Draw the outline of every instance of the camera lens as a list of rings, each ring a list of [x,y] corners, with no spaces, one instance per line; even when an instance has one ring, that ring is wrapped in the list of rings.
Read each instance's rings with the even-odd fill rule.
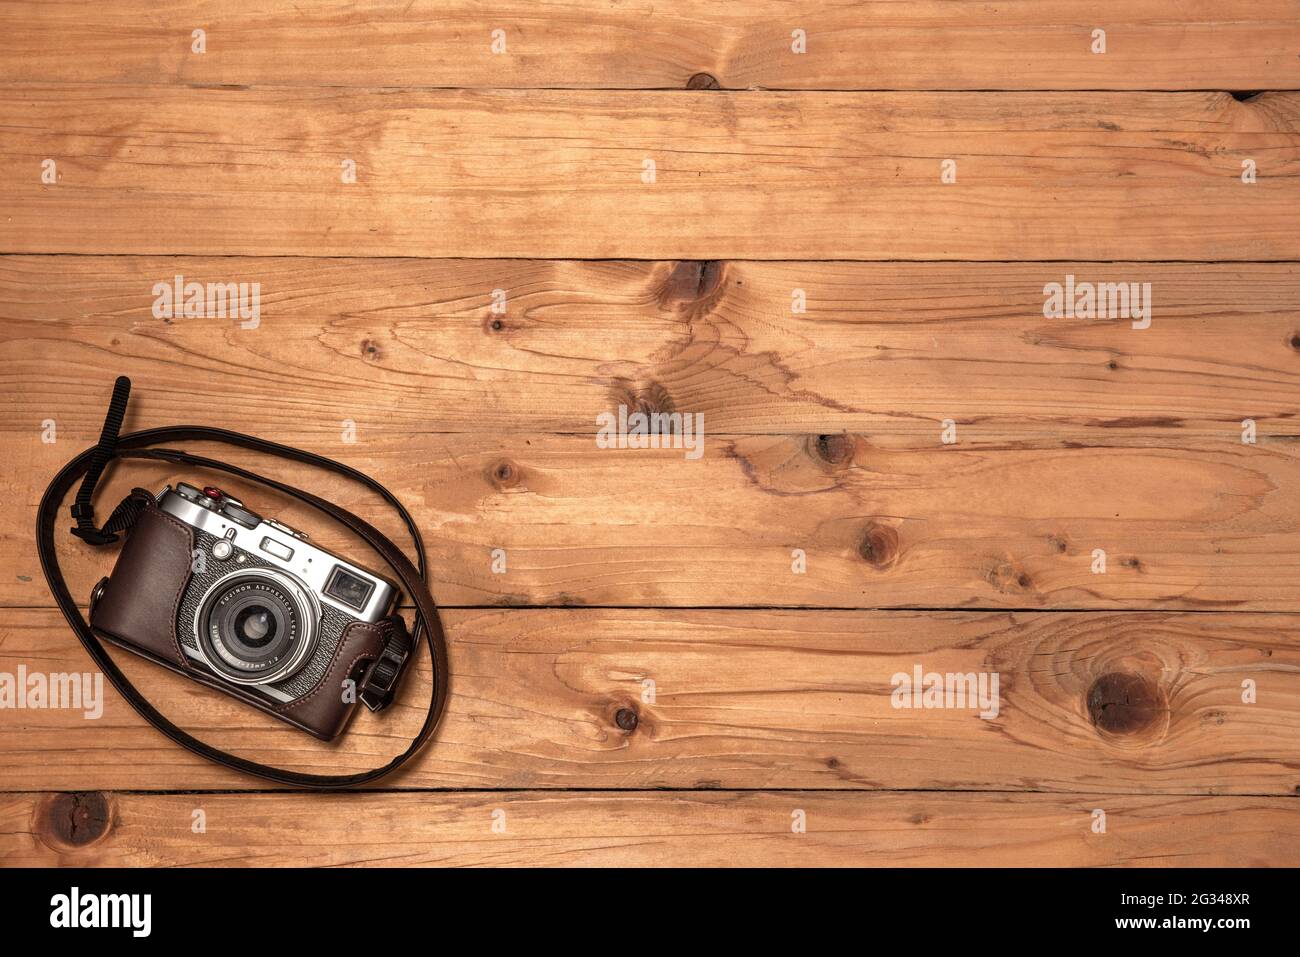
[[[275,637],[277,629],[277,621],[272,611],[264,606],[253,606],[242,609],[235,618],[234,627],[235,634],[244,645],[255,648],[263,647]]]
[[[266,683],[282,679],[293,673],[306,658],[314,631],[315,616],[306,593],[291,577],[276,571],[236,572],[218,581],[205,595],[196,618],[196,628],[206,659],[220,675],[238,683]]]

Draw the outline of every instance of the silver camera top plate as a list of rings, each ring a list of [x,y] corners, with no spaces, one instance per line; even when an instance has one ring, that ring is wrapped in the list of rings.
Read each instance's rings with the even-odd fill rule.
[[[228,542],[233,548],[211,556],[220,562],[230,561],[232,569],[237,568],[235,548],[250,553],[301,581],[320,601],[360,620],[373,623],[385,617],[389,612],[397,595],[397,587],[389,581],[310,543],[304,536],[285,525],[260,518],[255,526],[249,527],[186,498],[169,486],[158,496],[158,506],[162,511],[217,538],[219,543]]]

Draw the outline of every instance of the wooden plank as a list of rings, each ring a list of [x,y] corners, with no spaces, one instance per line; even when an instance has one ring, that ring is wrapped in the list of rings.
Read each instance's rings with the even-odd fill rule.
[[[682,449],[599,449],[592,436],[370,436],[360,413],[357,440],[313,446],[379,477],[410,508],[425,538],[434,595],[442,605],[564,605],[1071,608],[1300,610],[1300,442],[1281,440],[1243,446],[1237,434],[1215,441],[1100,446],[1026,443],[984,448],[939,445],[901,450],[878,447],[862,436],[706,436],[702,457],[692,461]],[[0,453],[11,467],[0,478],[8,507],[0,518],[0,605],[45,605],[49,600],[32,543],[31,517],[48,478],[93,438],[67,436],[51,446],[35,431],[0,433]],[[217,480],[258,510],[309,532],[322,544],[366,560],[355,541],[304,508],[246,483],[135,460],[122,463],[98,495],[107,511],[137,484],[156,489],[179,479],[202,483]],[[375,496],[314,470],[193,442],[189,447],[250,465],[374,518],[395,540],[404,538],[389,511]],[[64,535],[60,545],[69,581],[81,595],[110,567],[110,557]],[[493,571],[493,549],[504,549],[505,571]],[[253,433],[278,434],[243,421]]]
[[[27,252],[697,259],[1077,260],[1300,260],[1300,192],[1292,187],[1300,138],[1300,93],[1268,93],[1242,103],[1225,93],[726,93],[542,91],[425,92],[196,88],[48,84],[7,87],[0,139],[0,252]],[[941,183],[941,163],[956,160],[957,182]],[[1240,181],[1247,158],[1257,161],[1258,183]],[[46,159],[56,160],[57,183],[41,182]],[[356,161],[358,182],[345,184],[342,163]],[[649,160],[655,164],[654,183],[643,182]]]
[[[798,611],[446,610],[453,673],[450,704],[437,738],[409,770],[384,786],[455,788],[769,788],[995,790],[1293,795],[1300,766],[1300,619],[1292,615],[1196,614],[863,613]],[[81,709],[0,709],[0,780],[21,790],[226,788],[262,785],[191,756],[148,727],[109,687],[96,719]],[[337,744],[327,745],[124,652],[116,656],[156,707],[201,737],[260,760],[321,772],[360,770],[401,751],[419,725],[429,685],[423,661],[394,709],[377,716],[364,712]],[[7,610],[0,630],[0,674],[81,674],[90,662],[59,616],[50,610]],[[925,674],[998,674],[997,699],[986,677],[984,703],[951,708],[895,708],[895,676],[918,668]],[[1243,682],[1254,681],[1255,702],[1243,702]]]
[[[1271,89],[1300,87],[1300,12],[1291,0],[1216,3],[1180,0],[1136,0],[1104,11],[1082,0],[1048,0],[992,6],[978,2],[818,2],[793,8],[776,0],[752,0],[740,6],[684,0],[630,5],[588,0],[412,3],[400,8],[373,0],[311,0],[288,7],[266,0],[209,4],[186,0],[117,0],[113,3],[7,0],[0,4],[0,83],[44,81],[315,86],[684,88],[694,73],[707,72],[727,88],[819,89]],[[1095,28],[1106,29],[1106,53],[1092,53]],[[193,52],[192,30],[206,30],[205,53]],[[795,54],[792,31],[806,32],[805,53]],[[504,51],[493,53],[493,30],[504,30]]]
[[[1274,798],[898,794],[852,795],[797,792],[640,794],[519,792],[366,795],[12,795],[0,799],[0,860],[11,866],[468,866],[951,866],[968,862],[986,866],[1285,866],[1300,853],[1300,820],[1292,800]],[[1093,833],[1094,812],[1105,811],[1105,833]],[[202,811],[204,833],[194,833],[196,811]]]
[[[9,358],[0,376],[8,401],[0,428],[28,430],[47,418],[92,437],[100,426],[108,384],[123,371],[138,381],[140,409],[155,421],[228,421],[311,445],[337,439],[340,420],[365,416],[367,432],[590,432],[602,412],[649,403],[703,415],[707,429],[734,434],[859,431],[874,442],[935,442],[945,418],[960,424],[964,441],[996,443],[1030,438],[1109,442],[1115,433],[1237,436],[1247,416],[1264,436],[1300,433],[1300,268],[1293,264],[996,263],[622,262],[142,257],[0,256],[0,344]],[[1084,282],[1150,283],[1150,327],[1135,329],[1131,314],[1112,319],[1044,318],[1045,285]],[[178,274],[189,284],[258,283],[257,319],[158,317]]]

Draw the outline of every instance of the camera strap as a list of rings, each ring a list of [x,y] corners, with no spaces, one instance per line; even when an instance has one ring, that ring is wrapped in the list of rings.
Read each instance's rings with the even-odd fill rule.
[[[340,788],[373,782],[397,769],[417,753],[433,733],[447,702],[448,671],[445,639],[436,607],[427,585],[423,543],[416,524],[397,498],[377,481],[347,465],[313,453],[228,430],[198,426],[167,427],[120,434],[131,387],[129,377],[118,377],[99,442],[67,463],[45,491],[37,513],[37,547],[43,570],[56,603],[93,660],[123,697],[143,718],[176,743],[216,763],[284,785],[315,788]],[[72,533],[94,547],[116,542],[122,532],[128,531],[153,495],[138,488],[119,504],[101,528],[94,525],[93,492],[107,465],[120,457],[150,459],[224,472],[275,490],[302,501],[349,528],[378,552],[394,573],[415,606],[415,624],[408,637],[403,620],[396,614],[382,623],[386,637],[383,652],[358,683],[358,697],[373,711],[390,703],[396,684],[422,636],[428,647],[432,668],[432,689],[425,721],[407,750],[380,767],[358,773],[334,775],[297,772],[255,762],[216,748],[186,733],[155,709],[115,664],[69,592],[57,559],[54,533],[58,509],[77,479],[83,480],[70,510],[77,524]],[[311,465],[349,478],[379,494],[399,514],[410,535],[416,554],[415,566],[391,540],[355,514],[303,490],[220,461],[174,449],[150,447],[160,443],[187,441],[218,442]]]

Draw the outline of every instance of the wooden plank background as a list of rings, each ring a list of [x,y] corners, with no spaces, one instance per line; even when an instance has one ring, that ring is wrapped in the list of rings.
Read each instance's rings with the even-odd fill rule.
[[[571,609],[450,610],[444,615],[456,661],[450,705],[437,743],[415,768],[383,782],[401,788],[783,788],[1293,795],[1300,752],[1300,651],[1292,643],[1297,617],[1271,614],[714,611]],[[24,712],[21,723],[0,726],[3,780],[22,790],[235,788],[248,780],[177,750],[122,704],[109,687],[103,717],[91,720],[69,709]],[[227,748],[306,770],[363,769],[399,749],[419,726],[428,694],[427,669],[404,692],[397,712],[362,715],[339,743],[326,745],[157,668],[117,656],[161,710]],[[998,671],[1002,706],[988,721],[970,711],[898,710],[890,706],[891,677],[918,664],[940,673]],[[57,674],[85,669],[84,652],[51,610],[14,611],[0,646],[0,669],[13,673],[23,661]],[[1244,705],[1240,689],[1247,678],[1258,685],[1259,701]],[[618,724],[620,711],[636,716],[631,731]],[[87,748],[97,737],[111,739],[117,747]]]
[[[1094,3],[852,2],[469,3],[67,2],[0,1],[0,495],[0,674],[84,672],[88,660],[54,609],[31,542],[32,515],[48,477],[97,436],[113,376],[137,382],[127,429],[188,422],[229,426],[317,450],[367,471],[395,490],[419,521],[451,648],[452,700],[437,738],[410,769],[361,794],[305,795],[225,772],[169,745],[106,687],[102,712],[0,708],[0,861],[6,864],[1257,865],[1293,863],[1300,851],[1300,264],[1300,3],[1139,1],[1099,12]],[[327,746],[122,653],[116,657],[165,712],[223,748],[302,770],[354,770],[385,761],[418,725],[430,675],[422,660],[397,705]],[[891,708],[891,676],[914,668],[1000,675],[999,714]],[[704,451],[600,449],[595,417],[618,408],[704,414]],[[1151,320],[1045,317],[1045,285],[1078,281],[1150,284]],[[156,284],[257,282],[257,321],[158,314]],[[373,498],[332,479],[262,461],[266,468],[399,531]],[[230,481],[245,498],[342,551],[357,546],[299,506]],[[100,501],[188,476],[132,461],[114,470]],[[72,591],[84,596],[112,558],[59,542]]]
[[[678,450],[599,450],[590,436],[448,436],[361,438],[354,444],[313,442],[312,447],[351,462],[366,462],[410,506],[422,529],[437,599],[444,605],[596,605],[681,607],[1158,608],[1300,611],[1300,448],[1294,440],[1245,447],[1236,431],[1217,440],[1162,439],[1124,445],[1067,447],[1021,444],[968,450],[940,445],[936,438],[925,448],[885,450],[858,436],[706,436],[706,452],[695,462]],[[405,533],[380,500],[341,479],[193,442],[188,447],[263,468],[361,513],[383,516],[378,526],[397,539]],[[95,437],[48,445],[30,429],[0,436],[5,458],[18,466],[9,500],[25,500],[29,519],[40,497],[25,476],[51,474]],[[32,524],[16,514],[0,521],[7,551],[0,594],[23,606],[49,601],[38,561],[27,544]],[[311,511],[251,485],[214,474],[205,477],[305,528],[325,547],[346,550],[355,542]],[[161,486],[193,474],[135,461],[125,463],[103,487],[104,501],[118,502],[136,485]],[[66,569],[86,597],[104,568],[104,555],[68,546]],[[243,422],[253,433],[278,434],[273,418]],[[494,549],[505,550],[505,570],[492,570]],[[1094,571],[1097,548],[1105,552],[1105,572]],[[797,573],[795,549],[803,551],[805,570]]]
[[[903,89],[977,90],[1212,89],[1300,89],[1295,0],[1259,0],[1251,5],[1194,0],[1137,0],[1102,6],[1082,0],[1039,0],[992,5],[972,0],[782,2],[751,0],[742,5],[689,0],[611,4],[600,0],[443,0],[395,6],[375,0],[320,0],[288,6],[264,0],[205,3],[194,0],[65,0],[54,6],[37,0],[5,0],[0,5],[0,80],[197,85],[212,84],[349,87],[681,89],[703,72],[728,89]],[[206,54],[191,56],[193,29],[207,31]],[[1092,53],[1092,30],[1108,30],[1106,55]],[[794,54],[792,33],[801,28],[807,37],[806,55]],[[505,31],[505,55],[492,54],[493,29]]]
[[[217,402],[227,414],[306,442],[338,445],[340,420],[351,417],[365,433],[591,434],[597,415],[618,404],[702,412],[709,431],[734,435],[861,432],[874,444],[933,445],[944,418],[960,424],[959,446],[1027,440],[1108,442],[1136,434],[1237,440],[1243,417],[1256,420],[1263,441],[1300,434],[1295,398],[1300,385],[1300,268],[1296,264],[692,262],[45,256],[0,257],[0,339],[9,361],[0,370],[10,390],[0,423],[17,430],[56,412],[60,425],[93,442],[102,423],[102,387],[127,363],[149,377],[150,391],[138,397],[141,417],[201,422]],[[197,319],[154,319],[155,283],[174,284],[175,276],[198,283],[259,282],[261,328]],[[1134,330],[1131,319],[1044,319],[1044,285],[1078,280],[1151,283],[1151,327]],[[272,389],[286,420],[268,408],[263,390]],[[496,289],[506,294],[504,315],[491,311]]]
[[[675,793],[543,792],[466,792],[361,796],[315,795],[308,810],[301,799],[286,795],[176,795],[10,795],[0,802],[0,846],[15,865],[276,866],[287,860],[318,866],[372,865],[377,866],[952,866],[955,861],[977,861],[986,866],[1213,866],[1229,859],[1237,866],[1266,866],[1292,847],[1278,847],[1278,836],[1294,829],[1292,800],[1258,798],[1013,795],[932,793],[863,795],[751,791]],[[1106,834],[1092,834],[1093,811],[1110,809]],[[803,812],[807,832],[791,833],[792,814]],[[195,811],[203,811],[206,833],[194,834]],[[1181,822],[1176,842],[1167,833],[1171,818]]]
[[[1290,184],[1300,166],[1300,93],[1271,91],[1242,102],[1225,93],[972,93],[508,91],[419,91],[33,84],[6,89],[4,163],[12,172],[0,180],[0,247],[13,252],[134,253],[713,259],[1014,260],[1120,259],[1262,261],[1300,259],[1300,198]],[[39,174],[43,159],[56,160],[57,185],[44,184]],[[1256,161],[1258,182],[1241,182],[1244,160]],[[942,163],[955,161],[957,182],[942,182]],[[345,160],[356,163],[356,183],[343,183]]]

